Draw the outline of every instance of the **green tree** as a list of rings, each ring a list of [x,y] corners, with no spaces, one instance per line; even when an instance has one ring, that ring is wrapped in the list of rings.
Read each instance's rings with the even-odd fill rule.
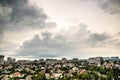
[[[37,73],[39,74],[34,74],[32,77],[33,80],[47,80],[44,74]]]

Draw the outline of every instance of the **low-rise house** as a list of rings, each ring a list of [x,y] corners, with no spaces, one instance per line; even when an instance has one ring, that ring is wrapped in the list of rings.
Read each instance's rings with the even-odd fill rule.
[[[82,68],[79,72],[79,74],[83,74],[87,73],[87,70],[83,69]]]
[[[54,73],[54,78],[57,79],[62,78],[63,77],[62,73]]]

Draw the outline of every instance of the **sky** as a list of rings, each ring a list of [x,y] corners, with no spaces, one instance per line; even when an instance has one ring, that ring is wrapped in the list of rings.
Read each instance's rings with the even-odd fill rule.
[[[120,57],[120,0],[0,0],[0,55],[4,55],[7,57],[9,56],[14,57],[18,59],[23,59],[54,58],[59,58],[63,57],[70,58],[77,58],[75,57],[82,59],[86,58],[99,56],[103,57],[118,56]]]

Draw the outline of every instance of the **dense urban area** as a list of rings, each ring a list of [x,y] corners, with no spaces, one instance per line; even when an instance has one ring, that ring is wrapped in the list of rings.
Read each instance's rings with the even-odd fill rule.
[[[11,57],[8,57],[7,60],[4,60],[4,55],[0,55],[0,80],[120,80],[120,61],[119,57],[115,56],[111,57],[91,57],[87,59],[81,59],[75,58],[71,59],[63,58],[59,60],[57,59],[48,59],[30,60],[17,60],[16,62],[16,59]]]

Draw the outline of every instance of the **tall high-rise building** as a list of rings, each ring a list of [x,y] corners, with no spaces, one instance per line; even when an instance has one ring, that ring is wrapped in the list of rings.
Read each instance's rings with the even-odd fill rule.
[[[4,56],[2,55],[0,55],[0,64],[3,64],[4,62]]]

